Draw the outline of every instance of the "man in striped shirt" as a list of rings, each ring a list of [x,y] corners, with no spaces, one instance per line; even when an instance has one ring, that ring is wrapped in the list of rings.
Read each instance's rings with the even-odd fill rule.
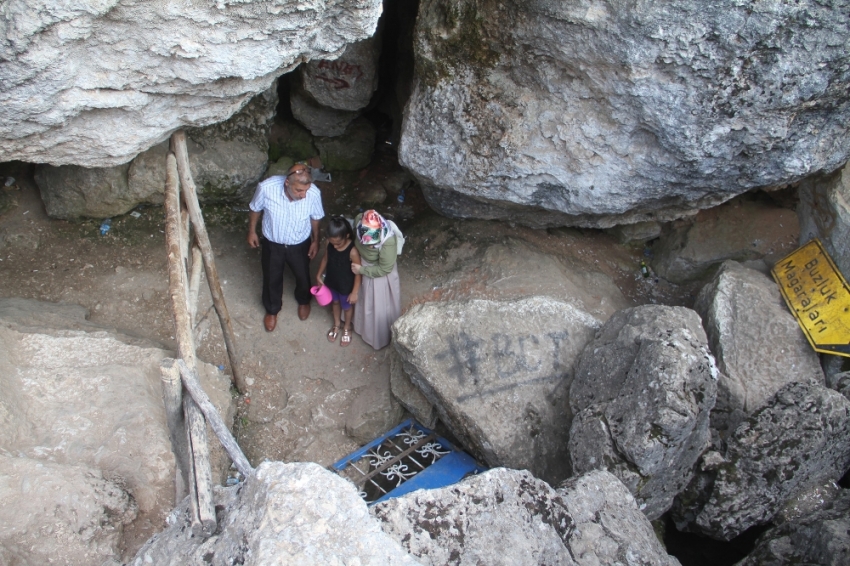
[[[288,265],[296,280],[294,295],[298,306],[299,320],[306,320],[310,312],[310,260],[316,256],[319,243],[319,223],[324,215],[319,188],[313,184],[310,169],[306,164],[297,163],[289,169],[287,176],[273,176],[259,184],[250,203],[248,241],[250,248],[261,247],[263,282],[262,298],[266,313],[264,320],[265,329],[270,332],[274,330],[278,314],[282,305],[283,279],[284,267]],[[256,230],[261,215],[263,239],[261,243]]]

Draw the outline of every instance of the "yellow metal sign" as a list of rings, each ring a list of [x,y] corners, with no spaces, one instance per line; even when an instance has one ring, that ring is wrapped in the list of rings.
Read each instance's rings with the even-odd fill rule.
[[[794,314],[812,347],[819,352],[850,357],[850,287],[832,260],[823,248],[819,240],[814,239],[774,264],[772,273],[790,310]]]

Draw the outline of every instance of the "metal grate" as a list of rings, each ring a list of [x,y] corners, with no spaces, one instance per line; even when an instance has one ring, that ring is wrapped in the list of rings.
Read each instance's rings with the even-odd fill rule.
[[[421,488],[433,488],[451,484],[472,473],[477,473],[484,470],[468,455],[458,450],[449,442],[412,420],[408,420],[387,433],[334,464],[331,468],[356,485],[362,498],[370,504]]]

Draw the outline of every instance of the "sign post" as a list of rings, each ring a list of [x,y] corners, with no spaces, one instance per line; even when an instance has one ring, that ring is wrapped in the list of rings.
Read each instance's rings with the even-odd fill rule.
[[[817,352],[850,357],[850,287],[817,238],[813,239],[776,263],[772,270],[772,274],[779,287],[783,297],[791,312],[795,316],[810,344]]]

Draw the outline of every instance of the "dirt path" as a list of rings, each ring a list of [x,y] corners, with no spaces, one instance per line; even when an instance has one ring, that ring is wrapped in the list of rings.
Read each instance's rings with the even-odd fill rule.
[[[390,400],[388,350],[375,351],[355,336],[348,349],[326,340],[332,321],[329,310],[314,304],[308,321],[298,321],[291,278],[285,279],[284,304],[274,333],[264,331],[260,289],[261,276],[259,251],[249,249],[245,241],[247,214],[229,207],[205,208],[218,269],[242,356],[250,391],[237,399],[239,410],[235,427],[238,439],[250,460],[314,461],[326,466],[400,420],[400,408]],[[175,347],[168,299],[162,207],[145,207],[113,220],[109,234],[101,236],[99,220],[73,223],[48,219],[32,178],[32,166],[8,164],[2,174],[16,176],[17,186],[4,190],[5,213],[0,214],[0,295],[80,304],[90,310],[90,321]],[[537,231],[497,222],[448,220],[430,212],[419,194],[409,188],[404,206],[391,199],[378,209],[395,215],[409,239],[399,263],[404,308],[423,301],[482,296],[509,296],[539,290],[545,282],[511,287],[509,291],[484,288],[475,279],[475,260],[487,246],[510,239],[526,242],[531,248],[570,264],[574,270],[600,271],[611,277],[631,303],[689,304],[693,292],[641,278],[638,269],[641,250],[621,246],[609,235],[596,231],[561,230]],[[351,213],[362,193],[379,184],[388,167],[379,165],[360,175],[343,176],[333,184],[321,184],[327,213]],[[228,364],[213,304],[203,283],[198,309],[199,357],[218,366]]]

